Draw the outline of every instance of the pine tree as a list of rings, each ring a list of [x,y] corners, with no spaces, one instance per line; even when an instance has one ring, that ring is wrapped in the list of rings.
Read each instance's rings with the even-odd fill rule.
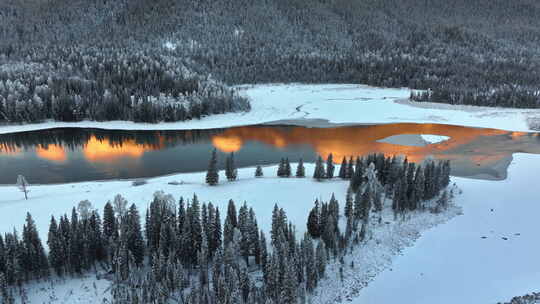
[[[353,193],[351,188],[349,187],[347,190],[346,199],[345,208],[344,212],[346,217],[348,218],[352,216],[354,211],[353,204]]]
[[[234,152],[231,152],[229,156],[226,160],[226,173],[225,171],[226,176],[229,181],[233,181],[237,179],[237,169],[235,165],[234,158]]]
[[[58,276],[62,276],[64,272],[64,268],[63,268],[65,261],[65,251],[63,247],[62,241],[60,238],[58,231],[58,225],[53,215],[50,222],[47,244],[49,248],[49,254],[48,256],[50,265],[54,270]]]
[[[341,164],[339,174],[339,178],[343,179],[347,179],[347,171],[348,167],[347,158],[344,156]]]
[[[234,233],[234,229],[236,229],[238,225],[236,209],[234,201],[231,199],[228,204],[227,214],[225,220],[224,225],[223,236],[224,246],[227,247],[227,246],[233,239]]]
[[[319,181],[325,178],[325,170],[322,158],[319,156],[316,162],[313,178],[314,178]]]
[[[142,266],[142,262],[144,261],[145,246],[140,223],[140,217],[137,209],[135,205],[136,204],[132,204],[128,211],[127,215],[126,226],[127,226],[125,230],[127,234],[126,237],[127,244],[127,248],[133,257],[134,259],[134,263],[138,266]]]
[[[266,241],[266,237],[263,230],[260,230],[260,235],[259,242],[260,252],[259,257],[261,268],[265,276],[264,278],[266,282],[266,275],[268,260],[268,253]]]
[[[292,173],[291,172],[291,166],[288,158],[285,159],[284,173],[284,177],[290,177]]]
[[[335,166],[334,165],[333,160],[333,156],[331,152],[328,156],[327,160],[326,169],[326,178],[331,179],[334,177]]]
[[[222,235],[221,222],[219,208],[216,207],[216,212],[214,222],[214,227],[212,235],[212,250],[211,248],[212,255],[218,250],[220,249],[222,242]]]
[[[206,177],[206,183],[211,186],[217,185],[219,182],[219,174],[217,166],[217,151],[218,150],[214,149],[210,160],[208,169]]]
[[[255,173],[255,177],[263,177],[264,174],[263,173],[262,167],[259,165],[257,165]]]
[[[4,273],[6,270],[6,251],[5,246],[2,235],[0,233],[0,273]]]
[[[351,179],[355,174],[354,165],[353,157],[351,156],[349,160],[347,170],[346,177],[347,179]]]
[[[103,215],[103,233],[105,241],[108,241],[112,239],[116,239],[118,235],[118,231],[116,226],[116,222],[113,208],[110,202],[107,202],[104,208]]]
[[[305,168],[303,163],[303,159],[301,157],[297,166],[296,175],[297,178],[301,178],[305,177]]]
[[[324,277],[325,272],[326,268],[326,264],[327,256],[325,247],[323,242],[319,242],[316,248],[315,257],[316,255],[316,269],[318,270],[318,274],[320,278]]]
[[[285,173],[285,159],[283,158],[281,158],[277,171],[277,176],[280,177],[284,177]]]
[[[319,210],[319,203],[316,199],[315,204],[315,205],[311,210],[308,217],[307,224],[307,230],[311,236],[311,237],[315,238],[319,238],[321,234],[320,224],[319,215],[320,217]]]
[[[33,219],[29,212],[27,213],[26,222],[23,228],[23,254],[21,258],[22,266],[23,264],[27,277],[32,278],[43,278],[49,276],[49,266],[47,257]]]

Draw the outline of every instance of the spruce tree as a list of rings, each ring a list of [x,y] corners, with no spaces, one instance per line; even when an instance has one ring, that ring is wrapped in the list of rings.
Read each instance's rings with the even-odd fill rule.
[[[263,173],[262,167],[259,165],[257,165],[255,173],[255,177],[263,177],[264,174]]]
[[[284,177],[285,173],[285,159],[283,158],[281,158],[277,171],[277,176],[280,177]]]
[[[318,271],[318,275],[320,278],[324,277],[324,276],[326,269],[327,253],[323,242],[319,242],[316,248],[316,253],[315,251],[316,259],[316,268]]]
[[[331,179],[334,177],[335,166],[334,165],[333,160],[333,156],[331,152],[328,156],[327,160],[326,169],[326,178]]]
[[[351,179],[355,174],[354,165],[353,157],[351,156],[349,160],[347,170],[346,177],[347,179]]]
[[[112,239],[116,239],[118,235],[118,231],[116,226],[116,222],[113,208],[110,202],[107,202],[105,206],[104,205],[103,218],[103,232],[104,238],[107,242]]]
[[[345,206],[344,215],[348,218],[352,216],[354,211],[353,204],[353,193],[351,188],[349,187],[347,190]]]
[[[285,159],[284,173],[284,177],[290,177],[292,173],[291,172],[291,166],[288,158]]]
[[[27,213],[26,222],[23,228],[23,254],[21,257],[21,261],[27,276],[27,277],[39,279],[49,276],[49,266],[46,254],[33,219],[29,212]]]
[[[303,159],[301,157],[297,166],[296,175],[297,178],[301,178],[305,177],[305,168],[303,163]]]
[[[319,156],[316,162],[314,173],[312,177],[319,181],[325,178],[325,170],[322,158]]]
[[[307,225],[307,230],[311,236],[311,237],[315,238],[319,238],[321,234],[320,228],[319,211],[319,203],[316,199],[315,204],[315,205],[311,210],[308,216]]]
[[[344,179],[348,178],[347,177],[347,173],[348,167],[347,159],[344,155],[340,168],[339,173],[339,178]]]
[[[212,255],[218,250],[220,249],[222,242],[222,235],[221,222],[219,208],[216,207],[216,212],[214,220],[214,227],[212,235],[212,250],[211,248]]]
[[[141,266],[144,260],[145,246],[140,223],[140,217],[137,209],[135,205],[136,204],[132,204],[128,211],[127,216],[125,232],[127,233],[126,238],[127,245],[126,243],[127,248],[133,257],[134,261],[137,266]]]
[[[218,150],[214,149],[210,160],[206,177],[206,183],[211,186],[217,185],[219,182],[219,174],[217,166],[217,151]]]
[[[235,165],[234,158],[234,152],[231,152],[229,156],[227,157],[226,162],[226,173],[225,171],[226,176],[229,181],[233,181],[237,179],[237,169]]]
[[[0,233],[0,273],[4,273],[6,269],[5,270],[6,264],[6,254],[5,247],[2,235]]]
[[[49,254],[48,256],[50,265],[58,276],[62,276],[64,272],[63,268],[65,261],[65,252],[63,248],[63,244],[58,232],[58,226],[54,216],[52,216],[49,227],[49,231],[48,235],[47,244],[49,248]]]

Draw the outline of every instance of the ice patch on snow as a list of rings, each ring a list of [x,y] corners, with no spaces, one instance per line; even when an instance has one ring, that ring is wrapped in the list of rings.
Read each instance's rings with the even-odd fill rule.
[[[423,140],[430,144],[433,144],[443,142],[451,138],[447,136],[438,135],[426,134],[422,134],[421,136]]]

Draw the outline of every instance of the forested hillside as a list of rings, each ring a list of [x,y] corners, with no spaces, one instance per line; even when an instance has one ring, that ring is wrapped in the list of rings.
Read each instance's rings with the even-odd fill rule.
[[[430,89],[427,93],[414,95],[414,99],[438,102],[525,107],[540,107],[540,59],[540,3],[533,0],[507,1],[498,0],[446,1],[401,0],[361,1],[339,0],[199,0],[115,1],[109,0],[30,0],[24,1],[9,0],[0,2],[0,120],[29,121],[50,117],[61,120],[76,120],[82,117],[101,120],[116,118],[145,121],[182,120],[202,115],[247,109],[249,105],[221,84],[276,82],[348,82],[384,86]],[[169,118],[165,106],[176,109]]]

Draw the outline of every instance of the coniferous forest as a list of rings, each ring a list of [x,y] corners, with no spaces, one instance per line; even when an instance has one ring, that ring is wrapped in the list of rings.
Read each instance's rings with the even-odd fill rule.
[[[327,265],[340,260],[354,247],[361,246],[370,234],[371,222],[381,225],[382,211],[387,208],[393,211],[395,221],[403,220],[409,212],[440,212],[446,208],[453,194],[447,189],[449,182],[449,163],[429,160],[419,165],[400,158],[371,155],[348,162],[345,158],[339,178],[349,181],[348,192],[341,205],[333,194],[328,202],[316,200],[307,218],[304,237],[298,239],[296,228],[287,218],[285,211],[276,204],[271,215],[271,228],[269,236],[259,228],[254,210],[245,203],[238,205],[230,199],[226,210],[221,210],[210,202],[204,204],[195,194],[189,199],[175,197],[157,191],[144,214],[119,194],[105,205],[102,212],[93,209],[91,202],[83,201],[69,214],[51,218],[48,231],[38,231],[31,215],[27,215],[22,232],[15,230],[0,237],[0,303],[14,303],[15,298],[26,299],[25,284],[38,280],[48,280],[51,276],[68,278],[94,272],[111,282],[110,298],[114,303],[304,303],[324,279]],[[280,177],[287,178],[291,176],[288,161],[284,160],[278,171]],[[233,154],[228,158],[227,175],[233,177],[235,170]],[[319,180],[332,178],[324,164],[320,162],[322,176],[313,176]],[[210,161],[209,176],[214,175],[215,154]],[[262,169],[257,167],[256,177]],[[48,253],[42,244],[47,243]],[[356,267],[352,264],[340,267]]]
[[[246,1],[240,0],[209,1],[171,0],[144,1],[90,0],[8,0],[0,2],[0,122],[24,122],[48,119],[71,121],[86,119],[103,121],[117,119],[150,122],[187,120],[218,113],[249,110],[249,103],[228,87],[233,84],[275,82],[360,83],[378,86],[403,87],[426,90],[412,95],[413,100],[458,104],[517,107],[539,107],[540,59],[540,4],[533,0],[512,1],[494,0],[451,1],[437,0],[429,2],[414,0],[397,1],[295,0]]]

